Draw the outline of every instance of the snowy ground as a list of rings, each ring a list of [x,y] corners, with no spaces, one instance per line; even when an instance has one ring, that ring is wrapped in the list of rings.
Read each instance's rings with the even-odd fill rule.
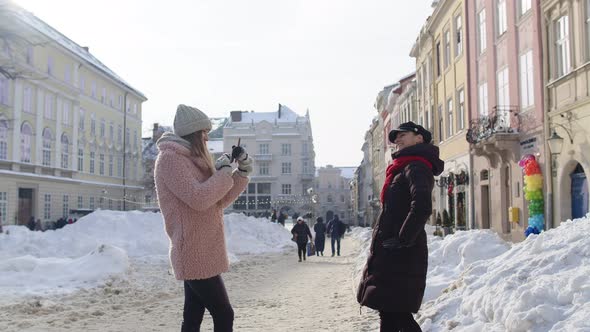
[[[9,233],[0,234],[0,331],[178,331],[181,318],[183,294],[182,285],[169,274],[168,245],[159,213],[98,211],[59,231],[33,232],[17,226],[4,227]],[[566,222],[559,227],[514,245],[506,243],[490,231],[459,232],[443,239],[429,236],[429,271],[425,299],[417,319],[426,331],[590,331],[590,217]],[[378,316],[364,307],[361,315],[355,299],[355,289],[366,258],[370,233],[368,229],[356,228],[344,238],[342,257],[311,257],[304,263],[297,263],[296,250],[287,229],[264,220],[235,215],[226,215],[225,222],[232,271],[223,275],[236,314],[235,331],[289,331],[310,330],[333,331],[378,331]],[[207,316],[203,330],[211,330],[211,320]]]

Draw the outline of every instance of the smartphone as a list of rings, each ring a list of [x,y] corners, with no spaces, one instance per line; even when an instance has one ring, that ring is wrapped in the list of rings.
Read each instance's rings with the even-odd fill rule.
[[[240,146],[241,138],[238,138],[238,141],[236,146],[240,147],[238,146]],[[234,158],[232,153],[232,157],[230,162],[233,163],[235,160],[235,158]]]

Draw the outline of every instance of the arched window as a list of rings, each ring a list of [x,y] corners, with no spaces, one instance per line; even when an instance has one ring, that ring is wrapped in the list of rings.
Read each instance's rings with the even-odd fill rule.
[[[8,122],[4,119],[0,119],[0,160],[7,160],[8,140]]]
[[[31,163],[31,147],[32,129],[30,125],[26,122],[24,122],[21,127],[21,140],[20,145],[21,151],[21,162],[27,163]]]
[[[332,203],[333,201],[332,195],[330,193],[327,198],[327,202]]]
[[[42,165],[45,166],[51,166],[51,157],[52,141],[53,139],[51,131],[48,127],[43,130],[42,155]]]
[[[61,137],[61,168],[66,169],[70,168],[69,167],[69,155],[70,157],[69,150],[69,141],[68,137],[66,133],[63,133]]]

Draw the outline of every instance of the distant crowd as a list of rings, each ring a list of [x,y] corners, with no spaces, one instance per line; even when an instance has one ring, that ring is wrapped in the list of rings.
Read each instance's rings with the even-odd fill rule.
[[[73,223],[77,222],[77,218],[68,218],[62,217],[57,220],[44,223],[39,219],[35,219],[35,217],[31,216],[26,226],[29,230],[34,231],[41,231],[61,229],[62,228],[69,224],[73,224]]]

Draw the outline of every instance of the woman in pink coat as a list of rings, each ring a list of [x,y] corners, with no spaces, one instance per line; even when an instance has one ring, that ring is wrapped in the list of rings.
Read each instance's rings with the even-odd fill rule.
[[[233,149],[232,156],[225,154],[213,163],[207,148],[208,133],[211,129],[211,121],[202,111],[189,106],[179,105],[174,120],[174,133],[164,133],[157,143],[159,153],[155,166],[155,183],[160,206],[164,219],[166,232],[170,240],[170,258],[175,277],[184,281],[185,300],[183,314],[182,331],[199,331],[206,308],[210,313],[214,321],[215,331],[232,331],[234,314],[221,275],[229,269],[224,233],[223,210],[232,203],[245,188],[249,181],[248,176],[252,170],[252,160],[243,148],[237,147]],[[233,171],[230,158],[237,160],[237,168]]]

